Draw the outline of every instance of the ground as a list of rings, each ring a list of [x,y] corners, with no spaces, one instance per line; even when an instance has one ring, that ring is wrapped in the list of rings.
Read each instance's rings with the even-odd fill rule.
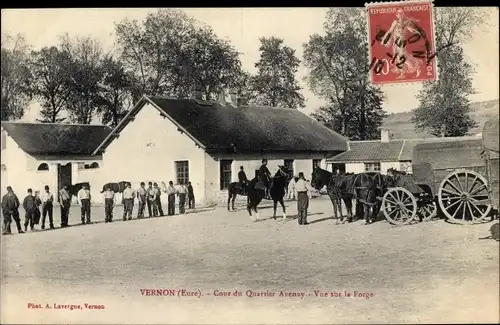
[[[499,246],[497,241],[488,237],[493,223],[471,226],[452,225],[440,220],[399,227],[392,226],[384,221],[365,226],[362,221],[338,226],[330,219],[332,208],[328,200],[313,199],[310,208],[309,226],[298,226],[296,219],[295,202],[288,202],[288,221],[269,220],[273,209],[262,209],[260,215],[263,221],[252,222],[245,210],[230,213],[221,207],[180,216],[87,225],[18,235],[2,236],[2,276],[1,297],[2,323],[242,323],[414,323],[499,322]],[[202,297],[143,296],[140,289],[171,289],[201,292]],[[54,309],[54,305],[80,304],[83,308],[85,303],[105,305],[105,310],[68,310]],[[274,297],[246,297],[246,290],[276,292]],[[214,290],[243,293],[240,297],[215,297]],[[345,292],[369,292],[370,298],[345,297]],[[304,298],[276,296],[282,291],[304,293]],[[315,297],[315,291],[340,293],[343,297]],[[103,221],[102,208],[94,208],[94,220]],[[72,222],[78,222],[78,212],[74,208]],[[27,308],[29,303],[41,305],[42,309]]]

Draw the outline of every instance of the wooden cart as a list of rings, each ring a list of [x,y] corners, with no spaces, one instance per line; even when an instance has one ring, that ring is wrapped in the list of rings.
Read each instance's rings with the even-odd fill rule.
[[[498,144],[499,128],[499,122],[497,118],[489,121],[485,124],[481,138],[468,137],[458,140],[447,140],[416,145],[413,152],[412,163],[413,175],[405,177],[404,186],[400,187],[389,188],[384,195],[381,208],[387,220],[394,224],[407,224],[411,222],[419,215],[424,220],[430,220],[439,213],[443,214],[450,222],[460,224],[470,224],[488,222],[498,213],[499,187],[499,148]]]

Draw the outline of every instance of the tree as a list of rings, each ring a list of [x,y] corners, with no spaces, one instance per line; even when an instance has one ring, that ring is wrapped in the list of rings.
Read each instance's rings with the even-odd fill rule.
[[[13,37],[6,35],[2,35],[1,48],[1,120],[13,120],[23,118],[25,110],[31,101],[31,91],[30,87],[31,73],[29,66],[28,46],[27,46],[24,38],[20,35]]]
[[[61,38],[61,46],[62,50],[68,53],[70,59],[69,72],[69,94],[66,106],[71,121],[80,124],[90,124],[97,110],[102,104],[102,98],[100,94],[101,89],[100,85],[103,78],[103,71],[102,67],[103,51],[100,42],[89,37],[77,37],[73,39],[66,35]]]
[[[32,87],[34,96],[40,101],[42,108],[40,112],[41,119],[37,121],[48,123],[59,123],[64,121],[66,117],[60,117],[60,113],[64,110],[67,105],[67,101],[70,95],[69,78],[69,71],[72,64],[68,53],[60,50],[54,47],[45,47],[38,51],[32,52],[32,60],[31,64],[33,76]]]
[[[325,36],[315,34],[311,36],[308,43],[304,44],[304,62],[310,73],[306,79],[313,93],[327,101],[327,105],[318,109],[312,116],[327,126],[351,139],[361,140],[376,139],[380,136],[378,130],[386,114],[382,107],[383,95],[379,88],[371,85],[368,78],[369,64],[367,58],[367,37],[366,20],[363,9],[355,8],[333,8],[328,11],[326,21],[324,25]]]
[[[417,129],[426,131],[435,136],[460,136],[467,135],[471,129],[477,126],[477,122],[472,119],[470,115],[471,109],[468,95],[476,93],[472,86],[472,75],[474,71],[473,67],[465,61],[462,48],[456,45],[440,53],[439,62],[439,80],[435,82],[429,82],[425,83],[422,90],[418,93],[419,105],[413,112],[412,121]]]
[[[238,87],[242,74],[239,54],[228,42],[217,37],[211,28],[202,25],[180,10],[168,9],[161,9],[154,13],[150,13],[142,23],[135,20],[123,20],[115,25],[118,46],[120,50],[121,60],[133,74],[138,86],[134,91],[135,98],[143,94],[152,95],[160,95],[176,98],[186,97],[196,88],[200,88],[207,98],[213,97],[226,88]]]
[[[486,12],[483,8],[446,7],[448,8],[439,8],[436,12],[436,43],[439,74],[437,81],[425,83],[422,90],[418,93],[419,105],[413,112],[412,121],[417,129],[426,131],[435,136],[462,136],[470,133],[471,129],[478,125],[470,116],[471,109],[468,97],[475,93],[472,84],[472,76],[474,69],[472,65],[466,62],[460,44],[471,37],[475,28],[485,20]]]
[[[115,127],[126,114],[128,112],[127,108],[133,103],[131,90],[133,85],[133,80],[131,75],[125,71],[124,66],[118,61],[111,56],[107,56],[102,62],[103,76],[100,93],[101,99],[98,111],[101,115],[103,124],[109,124],[114,127]]]
[[[251,78],[251,90],[255,97],[255,101],[259,104],[264,106],[297,108],[305,106],[303,96],[300,92],[301,88],[298,84],[295,76],[301,61],[295,56],[295,50],[283,44],[283,39],[275,37],[260,37],[261,44],[259,51],[261,52],[259,61],[254,65],[258,70],[256,75]]]

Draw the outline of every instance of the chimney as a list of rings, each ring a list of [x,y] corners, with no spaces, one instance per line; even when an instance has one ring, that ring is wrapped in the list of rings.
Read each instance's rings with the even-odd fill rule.
[[[192,92],[192,99],[201,100],[203,100],[202,91],[201,92],[201,87],[195,87]]]
[[[243,95],[238,98],[238,106],[248,106],[248,101],[249,103],[248,97],[244,95]]]
[[[231,91],[230,94],[230,104],[235,107],[239,106],[238,105],[237,94],[235,91]]]
[[[391,138],[390,134],[390,130],[389,129],[381,128],[381,141],[382,143],[386,143],[390,142],[390,138]]]

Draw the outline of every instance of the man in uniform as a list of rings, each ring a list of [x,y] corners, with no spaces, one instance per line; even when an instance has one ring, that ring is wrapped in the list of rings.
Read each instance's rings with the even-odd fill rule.
[[[177,194],[179,198],[179,214],[181,215],[185,214],[185,212],[186,198],[187,190],[186,185],[185,187],[183,183],[181,183],[177,190]]]
[[[188,208],[190,209],[194,209],[195,207],[195,202],[194,191],[191,182],[188,182],[187,190],[188,192]]]
[[[108,222],[112,222],[113,214],[113,210],[115,203],[115,194],[113,190],[112,190],[110,186],[106,186],[104,194],[105,214],[105,222],[108,223]]]
[[[91,207],[90,203],[91,197],[90,190],[88,189],[86,184],[83,184],[81,189],[78,191],[77,196],[78,202],[81,208],[81,223],[84,224],[90,224],[91,222]]]
[[[69,211],[71,203],[71,196],[68,191],[68,186],[64,184],[63,189],[60,190],[59,195],[60,200],[61,218],[61,227],[68,227]]]
[[[147,199],[147,192],[145,188],[145,183],[143,182],[140,183],[140,187],[137,191],[137,197],[139,205],[138,208],[138,213],[137,217],[138,219],[142,219],[144,216],[144,210]]]
[[[154,189],[156,193],[156,204],[159,214],[159,216],[164,216],[164,213],[162,208],[161,197],[161,190],[158,185],[159,184],[155,182],[154,185]]]
[[[152,182],[148,182],[147,197],[147,201],[148,207],[149,217],[153,217],[151,216],[157,217],[158,215],[157,204],[157,192],[152,186]]]
[[[34,212],[34,224],[37,225],[39,224],[41,217],[40,207],[42,203],[40,197],[40,193],[37,189],[34,194],[35,198],[36,208]]]
[[[132,215],[134,203],[135,191],[131,188],[131,184],[127,183],[125,189],[122,194],[123,200],[124,213],[123,216],[123,221],[126,221],[128,215],[128,220],[132,220]]]
[[[246,195],[247,189],[247,184],[248,180],[243,166],[240,166],[240,170],[238,174],[238,179],[241,190],[243,195]]]
[[[307,211],[309,203],[309,198],[308,191],[317,191],[306,182],[303,172],[299,172],[299,178],[295,185],[297,196],[298,222],[299,225],[308,225],[307,218]]]
[[[28,195],[24,198],[23,205],[25,212],[25,217],[24,230],[26,233],[28,225],[29,224],[30,226],[30,230],[33,231],[34,229],[34,221],[35,209],[37,209],[36,200],[36,199],[33,195],[32,189],[30,187],[27,191]]]
[[[11,234],[11,223],[13,218],[16,223],[17,228],[19,233],[23,233],[19,216],[19,212],[18,210],[20,203],[17,196],[14,193],[10,185],[7,188],[7,194],[4,195],[2,199],[2,208],[4,223],[4,230],[3,234]]]
[[[268,198],[269,198],[269,192],[270,182],[272,178],[272,176],[267,166],[267,159],[263,159],[262,162],[262,164],[259,169],[259,174],[262,182],[264,182],[265,188],[265,197]]]
[[[175,215],[175,195],[177,192],[176,188],[173,186],[173,182],[171,181],[169,181],[169,183],[168,187],[165,188],[165,192],[167,193],[168,201],[168,208],[167,206],[169,216],[174,215]]]
[[[41,198],[42,204],[42,222],[41,229],[45,229],[45,222],[47,214],[48,214],[49,218],[49,223],[50,229],[54,229],[53,220],[53,203],[54,199],[53,195],[49,190],[49,186],[45,185],[45,191]]]

